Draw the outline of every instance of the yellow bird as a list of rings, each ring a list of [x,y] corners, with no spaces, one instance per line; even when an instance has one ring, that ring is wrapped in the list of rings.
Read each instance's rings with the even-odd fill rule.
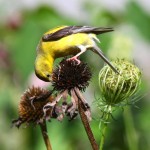
[[[99,42],[99,40],[96,36],[96,35],[104,33],[113,31],[113,29],[111,28],[96,27],[82,26],[60,26],[46,32],[41,39],[38,45],[37,50],[37,56],[35,62],[35,72],[37,76],[41,79],[45,81],[50,81],[52,72],[53,70],[53,64],[55,59],[61,57],[67,56],[70,55],[74,55],[70,60],[74,60],[78,61],[79,64],[80,62],[77,58],[83,53],[87,50],[91,50],[99,55],[117,74],[118,72],[116,69],[108,60],[103,54],[102,52],[96,44],[96,42]]]

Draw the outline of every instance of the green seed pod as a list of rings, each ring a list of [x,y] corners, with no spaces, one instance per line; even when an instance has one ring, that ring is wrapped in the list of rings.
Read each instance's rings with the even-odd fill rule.
[[[119,59],[111,63],[119,70],[120,74],[116,74],[108,65],[105,65],[102,69],[99,74],[99,84],[103,102],[105,102],[106,105],[110,105],[112,106],[121,102],[127,102],[131,96],[132,96],[138,91],[140,83],[141,83],[141,73],[139,69],[136,66],[129,62],[123,59]]]

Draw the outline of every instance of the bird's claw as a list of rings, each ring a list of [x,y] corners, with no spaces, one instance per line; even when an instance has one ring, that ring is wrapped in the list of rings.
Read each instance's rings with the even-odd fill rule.
[[[66,61],[76,61],[78,66],[81,62],[75,55],[74,57],[66,59],[68,60]]]

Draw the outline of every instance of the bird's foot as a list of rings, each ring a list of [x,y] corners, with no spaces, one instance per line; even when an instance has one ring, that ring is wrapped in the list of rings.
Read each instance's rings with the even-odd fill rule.
[[[78,66],[81,62],[75,55],[74,57],[68,58],[67,61],[73,61],[73,60],[77,62]]]

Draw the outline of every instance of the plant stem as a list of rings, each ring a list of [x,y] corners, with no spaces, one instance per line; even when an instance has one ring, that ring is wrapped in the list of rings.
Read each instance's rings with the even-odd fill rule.
[[[48,136],[47,131],[46,121],[44,121],[44,122],[40,124],[40,126],[43,138],[46,146],[47,150],[52,150],[51,144]]]
[[[93,149],[94,150],[98,150],[98,146],[95,139],[92,131],[87,117],[85,113],[85,111],[83,107],[82,97],[81,97],[80,93],[77,93],[80,91],[74,90],[75,93],[78,99],[79,113],[83,124],[88,137],[90,142]]]
[[[126,107],[124,110],[124,114],[123,112],[124,118],[123,116],[124,120],[125,128],[126,132],[126,136],[128,144],[128,146],[129,150],[138,150],[138,138],[134,125],[134,123],[132,115],[131,109],[130,107]]]
[[[108,106],[105,111],[107,112],[109,112],[103,115],[105,116],[104,117],[103,119],[105,120],[103,120],[102,123],[101,127],[102,126],[101,132],[101,136],[100,141],[99,150],[103,150],[104,143],[105,139],[106,129],[107,131],[107,125],[110,117],[110,113],[109,113],[110,112],[111,108],[112,107]],[[108,111],[106,111],[106,110],[107,110]]]
[[[103,122],[103,126],[102,124],[103,128],[102,126],[101,136],[100,143],[99,150],[102,150],[103,148],[105,137],[105,135],[107,127],[107,123]]]

